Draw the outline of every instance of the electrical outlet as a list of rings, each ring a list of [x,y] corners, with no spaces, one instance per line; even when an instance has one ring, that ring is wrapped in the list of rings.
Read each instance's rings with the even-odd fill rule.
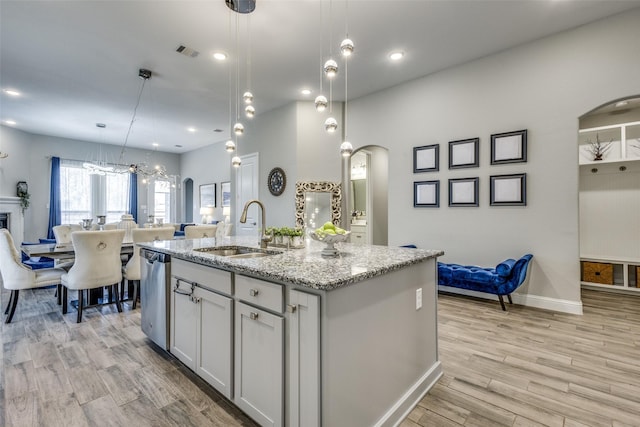
[[[416,291],[416,310],[419,310],[422,306],[422,288],[418,288]]]

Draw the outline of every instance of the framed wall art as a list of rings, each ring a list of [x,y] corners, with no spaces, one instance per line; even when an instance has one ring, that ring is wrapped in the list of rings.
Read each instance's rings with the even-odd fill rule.
[[[478,196],[479,186],[479,178],[477,177],[469,178],[449,179],[449,207],[475,207],[479,206]]]
[[[516,131],[496,134],[491,134],[491,165],[510,163],[521,163],[527,161],[527,130]]]
[[[413,172],[415,173],[422,172],[439,171],[439,144],[435,144],[433,145],[428,145],[413,148]]]
[[[200,207],[216,207],[216,184],[214,183],[212,184],[204,184],[199,186],[200,203]]]
[[[230,207],[231,195],[231,185],[230,181],[225,181],[227,182],[221,182],[220,184],[221,192],[220,197],[220,201],[221,207]]]
[[[479,138],[472,138],[470,139],[451,141],[449,143],[449,169],[479,167]]]
[[[440,180],[434,180],[432,181],[422,181],[414,182],[414,207],[439,207]]]
[[[526,173],[520,174],[500,175],[490,176],[490,206],[526,206]]]

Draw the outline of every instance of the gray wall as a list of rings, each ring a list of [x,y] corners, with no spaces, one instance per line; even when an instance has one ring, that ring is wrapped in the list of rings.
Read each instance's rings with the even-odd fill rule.
[[[422,247],[445,250],[443,261],[492,266],[504,259],[530,252],[534,254],[534,263],[529,285],[518,292],[527,295],[525,303],[570,311],[580,310],[578,211],[578,176],[577,143],[578,117],[607,101],[638,93],[640,57],[635,54],[640,36],[640,9],[598,22],[438,73],[350,102],[350,133],[353,146],[375,144],[389,148],[389,245],[411,241]],[[528,163],[489,166],[490,134],[528,128]],[[527,172],[527,207],[489,207],[489,175]],[[480,176],[480,208],[447,208],[447,179]],[[473,137],[480,137],[480,168],[448,171],[448,141]],[[441,182],[441,206],[438,210],[412,208],[413,181],[438,178]],[[440,143],[440,172],[412,174],[412,147]],[[384,127],[369,124],[384,123]]]
[[[25,212],[25,241],[34,241],[47,235],[49,209],[50,173],[50,157],[55,156],[66,159],[83,160],[95,160],[99,151],[99,144],[55,137],[31,134],[5,126],[0,126],[1,150],[9,153],[9,157],[0,161],[0,196],[15,196],[15,186],[18,181],[28,181],[31,205]],[[161,163],[165,165],[169,174],[179,174],[179,155],[128,148],[125,155],[126,162],[136,162]],[[147,214],[142,208],[147,202],[147,189],[139,177],[138,194],[138,208],[139,222],[144,222]],[[101,151],[108,162],[118,162],[121,146],[102,144]],[[178,201],[180,195],[178,190]]]

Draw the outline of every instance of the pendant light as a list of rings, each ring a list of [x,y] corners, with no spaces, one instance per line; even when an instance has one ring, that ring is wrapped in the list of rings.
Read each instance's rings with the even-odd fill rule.
[[[353,152],[353,146],[348,140],[348,120],[347,116],[348,112],[348,61],[352,54],[354,49],[354,43],[348,36],[348,0],[345,3],[346,12],[345,13],[345,22],[346,38],[342,41],[340,46],[342,54],[344,58],[345,66],[345,90],[344,113],[344,140],[340,147],[340,152],[343,157],[350,157]]]
[[[324,112],[328,105],[328,101],[326,97],[322,94],[323,90],[323,74],[321,71],[320,76],[319,95],[315,98],[314,102],[315,106],[317,112]],[[320,63],[321,67],[323,59],[322,56],[323,41],[322,32],[324,25],[323,2],[320,2],[320,44],[319,42],[320,50]]]
[[[326,132],[331,134],[335,133],[338,127],[338,122],[332,115],[332,109],[333,97],[332,92],[333,80],[337,74],[338,70],[338,66],[336,61],[332,59],[332,27],[331,23],[332,13],[332,3],[331,0],[329,2],[329,54],[330,58],[323,64],[323,71],[325,75],[329,80],[329,112],[330,116],[325,121],[324,125]]]

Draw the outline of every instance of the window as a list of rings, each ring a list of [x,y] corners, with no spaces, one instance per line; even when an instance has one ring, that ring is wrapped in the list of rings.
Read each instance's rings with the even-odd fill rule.
[[[171,182],[167,180],[154,180],[154,197],[153,202],[155,219],[161,218],[166,223],[171,223],[171,198],[172,190]]]
[[[62,159],[60,168],[61,202],[61,220],[63,224],[79,224],[83,219],[90,218],[95,219],[97,215],[106,215],[106,222],[118,222],[123,214],[128,211],[128,194],[129,174],[119,174],[115,173],[100,175],[91,173],[83,167],[82,162]]]

